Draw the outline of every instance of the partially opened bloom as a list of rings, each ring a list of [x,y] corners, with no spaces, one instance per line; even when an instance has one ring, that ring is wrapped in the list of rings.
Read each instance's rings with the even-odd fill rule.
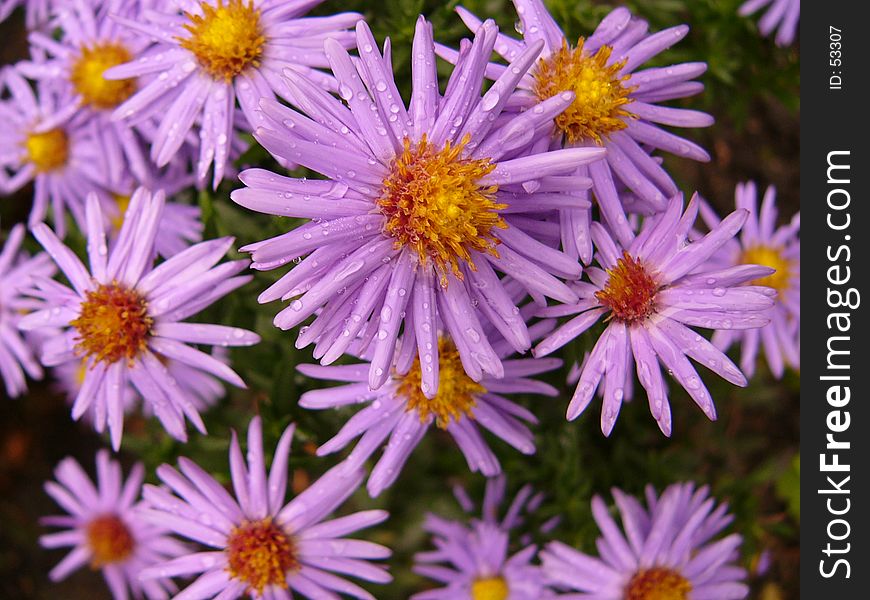
[[[412,344],[404,343],[399,352],[397,362],[386,384],[377,390],[371,390],[367,382],[369,369],[366,363],[335,366],[299,365],[300,372],[311,377],[349,382],[344,386],[308,391],[300,397],[299,404],[305,408],[324,409],[364,403],[368,405],[351,417],[337,435],[322,445],[317,452],[321,456],[340,450],[356,438],[361,437],[347,460],[355,464],[363,462],[389,440],[369,479],[366,489],[375,497],[395,482],[408,458],[430,428],[435,427],[450,434],[463,454],[471,470],[491,477],[501,472],[500,463],[482,436],[480,428],[486,429],[524,454],[535,453],[534,436],[525,423],[537,423],[533,413],[502,395],[514,393],[536,393],[554,396],[559,392],[550,385],[529,377],[557,368],[562,362],[558,359],[516,359],[504,361],[505,375],[500,379],[485,376],[477,383],[466,374],[454,341],[442,332],[437,341],[439,360],[437,365],[429,353],[423,360],[414,356]],[[429,369],[435,370],[439,381],[438,392],[430,398],[421,387],[422,378]],[[511,348],[502,341],[500,359],[510,354]],[[532,327],[533,334],[542,327],[551,327],[550,322]]]
[[[749,0],[740,6],[739,13],[745,16],[756,12],[763,8],[768,7],[764,14],[759,21],[759,31],[766,37],[776,30],[775,40],[777,45],[784,46],[791,44],[794,40],[797,32],[800,13],[800,0]]]
[[[622,521],[622,529],[612,518],[604,501],[597,495],[592,502],[592,513],[602,533],[596,544],[599,556],[591,556],[560,542],[550,542],[541,553],[543,570],[556,588],[570,591],[561,598],[600,598],[632,600],[699,600],[703,599],[740,600],[748,596],[747,572],[736,564],[742,539],[737,533],[717,538],[733,519],[727,512],[727,504],[717,504],[706,487],[696,489],[692,483],[670,485],[659,497],[650,486],[646,491],[646,508],[635,498],[614,488],[613,493]]]
[[[72,0],[60,6],[55,21],[61,33],[58,39],[46,32],[32,32],[29,37],[34,59],[20,63],[17,67],[25,76],[62,89],[68,99],[58,111],[45,120],[43,127],[59,126],[76,115],[86,118],[100,152],[98,156],[108,184],[115,191],[129,172],[141,183],[150,185],[151,166],[141,136],[126,124],[113,121],[110,117],[113,110],[137,91],[142,85],[137,79],[109,80],[102,75],[107,69],[126,62],[139,55],[150,44],[147,39],[118,24],[109,14],[118,14],[133,18],[139,17],[139,3],[126,0],[107,0],[100,5],[91,0]]]
[[[663,102],[698,94],[704,85],[691,80],[706,71],[706,63],[698,62],[640,69],[647,61],[681,40],[688,32],[688,26],[682,25],[651,34],[647,23],[621,7],[611,12],[588,38],[581,37],[576,44],[567,39],[541,0],[515,0],[522,40],[499,34],[494,50],[510,63],[532,46],[543,44],[541,58],[518,83],[519,89],[515,104],[524,108],[561,92],[570,91],[575,94],[574,102],[555,119],[555,138],[568,146],[603,147],[607,149],[606,159],[581,169],[580,174],[589,175],[603,216],[621,243],[628,244],[631,237],[617,185],[622,184],[658,212],[665,209],[667,200],[678,191],[670,176],[650,154],[650,150],[661,150],[695,160],[708,161],[709,154],[696,144],[660,127],[706,127],[713,123],[713,118],[702,112],[658,105]],[[565,239],[566,250],[588,262],[591,256],[587,216],[576,214],[571,216],[571,236]],[[476,30],[481,21],[463,8],[458,8],[459,15],[471,30]],[[487,66],[487,75],[492,78],[500,76],[509,67],[494,63]],[[458,52],[439,46],[439,54],[452,62],[457,60]]]
[[[64,458],[55,469],[56,480],[45,483],[46,491],[69,515],[46,517],[41,521],[46,525],[60,527],[65,531],[43,535],[39,543],[46,548],[73,547],[69,554],[48,573],[51,581],[60,581],[84,565],[101,572],[115,600],[146,597],[150,600],[163,600],[178,589],[166,576],[142,582],[138,577],[144,568],[188,552],[186,547],[169,536],[166,529],[152,524],[142,518],[142,504],[139,499],[145,471],[141,463],[135,465],[125,480],[119,463],[110,459],[108,451],[102,449],[96,456],[97,475],[96,486],[73,457]]]
[[[724,351],[736,343],[741,349],[740,369],[750,378],[754,373],[759,349],[763,349],[768,367],[777,378],[782,377],[786,365],[796,369],[800,366],[799,340],[800,336],[800,212],[787,224],[777,227],[776,193],[772,186],[767,188],[759,210],[755,183],[738,184],[735,193],[736,208],[748,210],[749,216],[739,237],[729,241],[712,260],[717,266],[734,267],[746,264],[759,264],[775,269],[773,273],[750,283],[771,287],[777,291],[776,303],[769,312],[770,323],[760,329],[717,331],[711,341]],[[701,214],[709,227],[717,227],[720,219],[705,205]]]
[[[154,268],[154,240],[161,218],[164,199],[162,192],[153,195],[142,187],[133,194],[121,232],[111,248],[107,245],[101,210],[95,196],[88,196],[87,207],[89,269],[42,223],[32,231],[71,283],[71,288],[51,280],[37,281],[38,293],[47,306],[24,317],[19,326],[25,329],[62,328],[62,333],[45,342],[42,349],[42,364],[53,367],[69,362],[85,362],[87,369],[72,411],[77,420],[93,405],[97,431],[108,425],[114,448],[120,447],[123,426],[124,392],[130,382],[173,437],[185,441],[185,416],[203,433],[204,425],[189,394],[170,373],[164,361],[176,360],[242,388],[244,384],[237,374],[224,363],[190,345],[246,346],[259,342],[257,334],[238,328],[221,325],[183,322],[251,279],[237,274],[249,264],[244,259],[215,266],[234,241],[229,237],[198,243]]]
[[[325,521],[357,488],[363,479],[363,472],[343,464],[333,468],[292,500],[285,502],[290,448],[294,426],[289,426],[278,441],[270,471],[266,470],[263,448],[261,419],[255,416],[248,427],[246,464],[235,432],[230,447],[230,469],[234,496],[193,461],[183,457],[178,460],[179,471],[164,463],[156,472],[166,487],[146,486],[144,496],[150,506],[149,519],[170,529],[180,536],[208,547],[145,570],[142,574],[143,580],[166,576],[199,576],[178,597],[230,600],[246,595],[258,599],[288,599],[298,595],[305,598],[338,598],[340,594],[374,600],[374,596],[336,573],[384,584],[392,579],[383,566],[370,561],[389,557],[390,550],[372,542],[345,538],[349,534],[384,521],[389,514],[380,510],[362,511]]]
[[[25,233],[25,227],[19,224],[12,228],[0,252],[0,376],[8,396],[15,397],[26,391],[25,373],[33,379],[41,379],[43,372],[31,346],[18,330],[18,324],[23,315],[42,306],[40,302],[31,297],[29,292],[35,277],[51,277],[56,270],[48,255],[40,253],[32,257],[20,249]]]
[[[557,250],[559,225],[541,218],[539,213],[565,207],[590,206],[577,195],[590,184],[586,178],[569,176],[578,166],[602,158],[602,149],[584,148],[548,151],[534,145],[536,132],[573,101],[573,93],[558,94],[522,114],[505,116],[503,111],[517,82],[538,56],[540,44],[528,48],[487,92],[482,94],[484,71],[498,33],[492,20],[480,26],[472,42],[463,42],[463,57],[440,96],[430,23],[419,17],[412,51],[413,89],[408,107],[398,93],[389,58],[380,52],[368,26],[361,21],[356,28],[360,58],[356,63],[336,41],[327,41],[324,49],[338,81],[342,102],[288,71],[286,80],[306,115],[267,100],[261,106],[268,122],[254,136],[274,155],[324,174],[327,180],[286,178],[261,169],[246,170],[240,177],[247,187],[233,192],[233,201],[259,212],[312,220],[279,237],[248,245],[257,270],[275,269],[305,256],[294,268],[260,296],[260,301],[292,300],[273,322],[283,330],[294,327],[323,308],[320,318],[296,344],[318,343],[317,357],[326,365],[340,357],[361,331],[375,332],[368,384],[375,390],[388,381],[399,330],[423,361],[437,363],[437,330],[442,329],[452,338],[466,372],[475,382],[487,375],[500,378],[505,371],[483,328],[489,323],[520,353],[531,347],[528,329],[496,271],[509,275],[539,302],[548,297],[571,302],[575,294],[557,277],[578,278],[581,272],[579,263]],[[423,374],[424,394],[432,398],[438,391],[437,368]]]
[[[84,205],[86,196],[93,191],[104,203],[107,199],[108,178],[101,167],[104,159],[100,145],[95,137],[87,115],[79,114],[55,125],[56,118],[72,101],[71,97],[48,82],[38,82],[35,91],[15,67],[5,67],[0,74],[0,97],[8,93],[8,101],[0,101],[0,194],[11,194],[32,181],[34,185],[34,198],[29,220],[30,228],[44,220],[51,203],[55,229],[60,237],[64,238],[66,212],[70,212],[81,230],[85,229]]]
[[[690,326],[716,330],[741,330],[761,327],[769,322],[767,311],[774,303],[775,289],[746,283],[771,275],[772,268],[750,265],[696,271],[715,253],[737,234],[749,214],[744,208],[736,210],[699,241],[689,243],[688,238],[699,209],[697,198],[693,198],[684,212],[682,196],[673,197],[667,211],[647,221],[628,246],[622,247],[599,222],[591,226],[599,266],[586,269],[590,281],[575,283],[580,303],[543,309],[540,314],[548,316],[578,314],[537,345],[536,355],[546,355],[579,336],[603,318],[608,323],[582,366],[578,384],[568,408],[567,417],[574,420],[586,409],[601,381],[604,387],[601,429],[608,436],[617,419],[633,369],[647,393],[651,412],[665,435],[671,434],[671,412],[659,361],[711,420],[717,418],[713,400],[689,359],[693,359],[735,385],[746,386],[744,374],[718,349]]]
[[[511,544],[511,531],[521,522],[524,509],[533,510],[542,498],[542,494],[534,495],[530,486],[522,487],[502,519],[497,515],[504,499],[505,483],[504,476],[487,480],[482,519],[472,518],[469,523],[449,520],[434,514],[427,514],[423,527],[431,535],[435,550],[415,554],[414,571],[445,585],[442,587],[412,595],[413,600],[537,600],[554,597],[553,593],[546,584],[540,567],[531,563],[536,557],[537,547],[518,540],[524,547],[513,555],[509,555]],[[472,511],[473,504],[463,490],[456,496],[468,512]]]
[[[180,0],[161,4],[157,9],[144,12],[142,19],[114,17],[138,36],[154,40],[153,44],[141,54],[106,72],[108,78],[125,79],[147,76],[150,80],[114,111],[114,117],[134,123],[142,119],[154,117],[161,123],[152,142],[151,157],[159,167],[167,164],[194,128],[199,132],[198,179],[203,182],[213,162],[215,188],[223,178],[236,129],[256,127],[259,122],[259,103],[261,99],[288,95],[280,77],[284,69],[291,69],[313,79],[325,87],[334,88],[334,80],[316,69],[327,65],[322,49],[325,38],[350,43],[353,34],[345,30],[362,17],[355,13],[342,13],[327,17],[303,17],[306,12],[322,0]],[[236,114],[237,99],[247,123]]]

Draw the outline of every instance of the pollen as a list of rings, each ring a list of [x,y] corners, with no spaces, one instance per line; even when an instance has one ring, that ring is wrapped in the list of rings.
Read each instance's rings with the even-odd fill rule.
[[[692,589],[691,583],[680,574],[667,568],[656,567],[637,572],[632,578],[625,589],[624,600],[689,600]]]
[[[610,317],[628,323],[632,323],[647,318],[654,310],[656,294],[659,287],[640,261],[631,256],[628,252],[624,252],[623,257],[619,259],[615,267],[607,271],[608,280],[604,288],[594,294],[601,305],[611,310]]]
[[[95,518],[86,525],[86,538],[87,546],[91,553],[91,565],[95,570],[107,565],[124,561],[132,554],[135,547],[135,541],[130,531],[120,517],[114,514],[105,514]]]
[[[386,220],[384,234],[394,237],[396,248],[409,247],[416,251],[424,265],[431,261],[439,272],[441,286],[447,287],[447,273],[451,272],[462,281],[463,276],[460,266],[463,262],[475,269],[470,252],[477,251],[498,256],[496,246],[500,243],[493,233],[494,228],[507,229],[507,224],[498,213],[507,206],[496,201],[497,186],[483,186],[478,181],[494,169],[495,165],[487,159],[464,158],[462,154],[470,138],[467,134],[456,146],[447,142],[441,150],[436,149],[424,136],[415,146],[407,137],[404,141],[404,151],[395,159],[391,172],[384,182],[378,205]]]
[[[153,319],[148,315],[147,304],[141,294],[114,282],[107,285],[101,284],[94,290],[87,292],[86,299],[81,305],[79,317],[69,323],[78,331],[76,351],[82,355],[111,364],[123,359],[131,361],[145,349],[147,340],[151,333]]]
[[[461,362],[458,351],[451,339],[441,336],[438,343],[439,378],[438,391],[434,398],[427,398],[421,390],[422,374],[420,360],[418,356],[408,373],[399,377],[398,394],[406,399],[406,411],[418,410],[421,422],[427,421],[430,416],[434,418],[436,426],[445,430],[453,420],[458,422],[464,416],[472,418],[472,410],[476,404],[475,396],[487,392],[483,386],[469,378]],[[432,369],[431,364],[422,368]]]
[[[487,578],[476,579],[472,584],[471,591],[471,600],[506,600],[509,595],[509,588],[503,577],[491,577]]]
[[[59,169],[66,165],[68,159],[69,141],[65,130],[58,128],[41,133],[32,133],[26,139],[24,144],[28,159],[35,166],[37,171],[41,173],[51,172]]]
[[[775,269],[774,273],[765,277],[754,280],[749,284],[770,287],[781,293],[788,289],[793,269],[792,262],[784,257],[784,248],[760,245],[745,249],[740,258],[740,264],[753,264],[765,266]]]
[[[230,533],[227,544],[228,562],[228,570],[231,576],[247,585],[249,593],[256,592],[257,596],[262,596],[264,589],[269,586],[277,586],[283,589],[287,589],[287,574],[298,570],[300,566],[297,556],[297,552],[293,539],[269,517],[259,521],[245,522]]]
[[[533,90],[539,99],[545,100],[561,92],[572,91],[575,95],[575,101],[555,119],[556,124],[570,142],[593,141],[600,145],[603,138],[626,127],[626,120],[635,116],[624,108],[632,101],[630,93],[635,89],[624,84],[630,76],[618,74],[626,62],[621,60],[607,66],[613,49],[608,45],[601,46],[595,54],[591,55],[584,50],[584,38],[580,37],[576,47],[570,48],[565,40],[562,47],[548,57],[540,59],[534,74],[535,82]]]
[[[182,47],[192,52],[204,70],[217,79],[222,79],[228,82],[241,73],[249,66],[259,66],[266,40],[260,22],[260,10],[254,8],[253,0],[217,0],[217,7],[206,1],[200,1],[202,16],[186,13],[189,23],[183,26],[191,35],[186,38],[178,38]]]
[[[111,223],[114,231],[118,232],[122,227],[127,209],[128,209],[131,197],[127,195],[113,193],[112,198],[116,205],[118,212],[116,216],[111,217]]]
[[[111,80],[103,78],[103,73],[109,68],[132,61],[132,55],[123,45],[116,43],[104,43],[88,47],[82,47],[80,55],[73,65],[71,71],[70,80],[76,90],[82,97],[84,103],[96,109],[105,110],[115,108],[129,98],[136,91],[136,84],[135,79]]]

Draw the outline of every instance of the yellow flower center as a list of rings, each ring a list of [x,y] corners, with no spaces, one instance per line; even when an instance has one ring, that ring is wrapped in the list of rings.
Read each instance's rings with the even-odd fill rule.
[[[249,591],[261,595],[267,586],[278,586],[284,589],[288,587],[286,578],[288,573],[298,570],[300,565],[297,557],[295,544],[291,537],[269,518],[260,521],[246,522],[232,530],[227,541],[228,564],[227,568],[231,576],[249,586]]]
[[[37,171],[42,173],[54,171],[66,165],[68,158],[69,141],[66,132],[60,128],[56,128],[43,133],[33,133],[28,136],[24,145],[29,159],[35,166]]]
[[[792,275],[792,266],[791,261],[785,258],[782,248],[759,245],[746,249],[740,257],[740,264],[755,264],[770,267],[776,270],[773,274],[751,281],[751,285],[767,286],[773,288],[781,293],[788,289],[790,279]]]
[[[594,294],[602,306],[612,310],[610,317],[629,323],[644,319],[650,315],[653,309],[658,286],[654,280],[640,262],[625,251],[623,257],[618,260],[616,266],[607,271],[608,281],[603,289]]]
[[[481,385],[468,377],[460,360],[459,353],[454,344],[449,338],[440,337],[438,344],[439,378],[438,391],[434,398],[427,398],[421,390],[422,373],[420,360],[418,356],[409,372],[400,378],[398,394],[406,399],[406,410],[418,410],[421,422],[426,421],[430,416],[434,417],[436,426],[446,430],[451,420],[459,421],[463,416],[472,417],[471,411],[476,404],[475,395],[485,393],[486,389]],[[427,364],[424,368],[430,369],[433,367]]]
[[[69,323],[78,331],[76,350],[82,354],[110,364],[114,363],[123,358],[131,360],[145,349],[147,338],[151,332],[153,320],[148,314],[146,300],[137,292],[114,282],[108,285],[101,284],[94,290],[87,292],[86,299],[81,305],[79,317]]]
[[[503,577],[492,577],[490,578],[477,579],[473,583],[471,589],[472,600],[507,600],[509,593],[509,588]]]
[[[464,261],[474,270],[470,252],[474,250],[498,256],[495,246],[501,242],[493,235],[492,228],[507,228],[507,224],[497,212],[507,206],[496,202],[497,186],[482,186],[478,181],[494,169],[495,165],[487,159],[469,159],[461,156],[470,136],[466,135],[459,144],[453,145],[448,141],[441,150],[436,150],[424,136],[414,147],[408,138],[404,139],[404,151],[395,159],[391,172],[384,182],[378,205],[386,220],[385,233],[395,239],[397,248],[409,246],[418,252],[422,265],[431,260],[441,274],[441,285],[446,287],[448,266],[459,280],[463,280],[459,261]]]
[[[575,101],[555,119],[556,125],[565,135],[569,141],[593,141],[601,145],[602,138],[626,127],[625,118],[633,118],[633,114],[625,110],[624,106],[633,101],[628,95],[635,89],[624,85],[629,75],[620,76],[619,72],[626,62],[620,61],[608,66],[607,62],[612,52],[612,47],[604,45],[593,56],[584,52],[584,38],[580,37],[576,48],[570,48],[565,40],[560,50],[540,60],[534,73],[535,81],[534,92],[539,99],[544,100],[564,91],[572,91],[575,95]]]
[[[222,79],[229,81],[244,71],[249,65],[258,66],[266,39],[260,26],[260,10],[254,8],[253,0],[249,0],[246,5],[243,0],[218,0],[216,7],[205,1],[199,3],[204,16],[185,13],[190,22],[183,27],[191,34],[189,38],[178,38],[182,47],[192,52],[202,67],[216,79]]]
[[[688,600],[692,587],[690,582],[678,573],[666,568],[655,567],[655,568],[640,571],[635,574],[625,589],[624,600]]]
[[[109,68],[132,61],[132,55],[124,46],[118,43],[104,43],[88,47],[82,47],[81,54],[72,67],[70,79],[76,91],[82,96],[84,103],[98,109],[112,109],[119,105],[126,100],[135,92],[136,86],[135,79],[111,80],[103,78],[103,73]]]
[[[95,570],[109,564],[123,561],[131,555],[135,546],[135,541],[131,533],[123,521],[117,516],[113,514],[107,514],[95,518],[86,525],[86,533],[87,545],[92,554],[91,565]]]
[[[126,212],[129,206],[131,197],[128,195],[117,194],[113,193],[112,197],[116,204],[119,213],[111,218],[111,222],[112,226],[116,232],[120,230],[123,224]]]

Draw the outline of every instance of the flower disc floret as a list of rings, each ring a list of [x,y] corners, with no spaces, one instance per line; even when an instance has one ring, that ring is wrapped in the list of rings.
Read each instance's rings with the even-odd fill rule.
[[[228,570],[232,576],[248,585],[250,590],[261,596],[266,586],[277,586],[284,589],[288,588],[286,578],[288,572],[295,572],[299,567],[295,546],[291,537],[269,517],[260,521],[246,522],[232,530],[227,542]]]
[[[555,119],[558,129],[564,133],[569,141],[593,141],[601,145],[603,138],[626,127],[626,119],[634,116],[623,107],[633,101],[630,95],[634,88],[624,85],[629,75],[620,75],[620,71],[625,64],[624,60],[607,65],[614,48],[607,45],[602,46],[592,55],[584,50],[584,39],[580,37],[576,47],[571,48],[564,39],[561,49],[540,60],[534,74],[535,78],[534,92],[540,100],[544,100],[564,91],[574,91],[575,101]]]
[[[441,285],[446,286],[448,268],[459,280],[464,279],[459,265],[464,262],[474,268],[470,251],[481,251],[497,257],[496,245],[500,242],[493,234],[493,228],[506,229],[507,225],[498,212],[507,206],[496,201],[497,185],[480,185],[479,180],[493,171],[495,165],[487,159],[471,159],[463,156],[465,147],[471,138],[467,135],[456,145],[449,141],[438,151],[425,135],[416,145],[406,138],[403,152],[396,157],[389,175],[385,180],[378,206],[386,221],[384,228],[386,234],[396,239],[396,247],[410,247],[416,251],[422,264],[432,261],[441,274]]]
[[[230,81],[250,66],[258,67],[266,40],[260,22],[260,10],[254,7],[253,0],[249,0],[247,4],[242,0],[219,0],[216,7],[207,2],[200,2],[202,16],[186,13],[190,23],[183,26],[191,34],[189,38],[180,39],[181,46],[192,52],[202,67],[216,79]]]
[[[135,548],[135,539],[126,525],[120,517],[114,514],[104,514],[93,519],[86,526],[87,545],[92,554],[91,563],[92,567],[97,569],[105,565],[124,561],[132,554]]]
[[[449,338],[441,337],[438,344],[439,362],[439,382],[437,394],[432,398],[427,398],[421,388],[422,376],[421,368],[432,368],[431,364],[422,367],[418,356],[407,374],[399,377],[398,394],[407,399],[406,410],[415,410],[419,413],[421,422],[425,422],[431,415],[439,428],[446,429],[451,421],[459,421],[463,416],[472,417],[472,410],[476,404],[475,396],[487,392],[483,385],[472,380],[466,373],[455,345]]]
[[[131,53],[124,45],[117,43],[104,43],[82,48],[80,56],[73,64],[70,75],[70,80],[76,90],[82,97],[84,103],[98,109],[113,109],[129,98],[136,91],[136,84],[135,79],[110,80],[103,77],[103,73],[110,68],[128,62],[133,59]]]
[[[114,282],[109,284],[101,284],[95,289],[87,292],[78,317],[69,323],[78,331],[76,349],[86,356],[111,364],[123,359],[132,360],[146,348],[146,341],[151,332],[153,319],[149,316],[145,299],[136,291]]]
[[[625,600],[689,600],[692,589],[691,583],[679,573],[667,568],[656,567],[639,571],[632,577],[625,590]]]

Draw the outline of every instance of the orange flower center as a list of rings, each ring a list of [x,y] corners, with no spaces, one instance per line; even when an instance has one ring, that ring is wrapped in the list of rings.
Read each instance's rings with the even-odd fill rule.
[[[651,569],[641,570],[634,575],[625,590],[624,600],[688,600],[692,587],[690,582],[678,573],[672,570],[665,568],[656,567]]]
[[[191,35],[186,38],[178,38],[181,46],[193,53],[202,67],[216,79],[222,79],[229,81],[244,71],[249,65],[258,66],[266,40],[260,24],[260,10],[254,8],[253,0],[249,0],[246,5],[243,0],[218,0],[216,7],[205,1],[199,2],[203,16],[186,13],[189,23],[183,26]]]
[[[286,579],[288,573],[296,571],[300,565],[297,557],[295,544],[290,536],[269,518],[260,521],[246,522],[232,530],[227,542],[228,562],[228,570],[231,576],[248,585],[250,593],[255,591],[260,596],[267,586],[278,586],[284,589],[288,587]]]
[[[619,259],[615,267],[607,271],[609,278],[604,288],[594,294],[601,305],[611,310],[611,317],[629,323],[647,318],[653,310],[658,286],[642,264],[625,251],[623,257]]]
[[[87,292],[86,299],[81,305],[79,317],[69,323],[78,331],[76,350],[81,353],[98,361],[105,361],[110,364],[124,358],[131,360],[144,350],[153,324],[153,319],[148,315],[147,304],[141,294],[114,282],[108,285],[101,284],[94,290]]]
[[[509,588],[505,580],[501,577],[495,577],[478,579],[473,582],[471,589],[472,600],[506,600],[509,595]]]
[[[427,398],[421,390],[422,368],[431,369],[429,364],[422,367],[419,355],[407,374],[399,377],[398,394],[406,399],[406,410],[417,410],[420,416],[421,422],[427,420],[430,416],[434,417],[436,426],[445,430],[452,420],[458,421],[464,416],[472,417],[471,411],[476,404],[475,396],[487,392],[483,386],[469,378],[462,365],[458,351],[450,338],[440,337],[438,345],[439,378],[438,391],[434,398]]]
[[[629,75],[620,76],[619,72],[626,62],[624,60],[607,66],[613,48],[604,44],[593,56],[584,51],[584,40],[581,36],[576,47],[570,48],[565,40],[561,49],[547,57],[540,59],[534,73],[535,81],[534,92],[539,99],[544,100],[564,91],[572,91],[575,95],[575,101],[555,119],[556,125],[565,135],[569,141],[593,141],[601,145],[603,138],[626,127],[625,118],[633,118],[633,114],[625,110],[624,106],[633,101],[629,96],[633,89],[624,85]]]
[[[458,144],[453,145],[449,142],[439,150],[435,149],[424,136],[413,148],[410,139],[404,139],[404,150],[395,160],[390,175],[385,179],[378,207],[386,219],[385,233],[395,239],[397,248],[409,246],[417,252],[423,265],[430,259],[441,273],[441,285],[446,287],[448,267],[461,281],[460,261],[464,261],[474,268],[469,251],[475,250],[497,256],[495,247],[499,242],[492,232],[493,228],[507,229],[507,225],[498,212],[507,206],[496,202],[497,186],[482,186],[478,181],[494,169],[495,165],[487,159],[462,158],[463,150],[471,137],[467,136]]]
[[[96,569],[109,564],[123,561],[131,555],[135,547],[135,540],[126,525],[117,515],[107,514],[98,517],[89,522],[86,527],[87,544],[92,554],[91,565]]]
[[[135,79],[111,80],[103,78],[103,73],[109,68],[132,61],[132,55],[123,45],[116,43],[104,43],[88,47],[82,47],[80,56],[73,65],[70,79],[77,92],[82,96],[84,103],[98,109],[112,109],[124,102],[135,92],[136,86]]]

